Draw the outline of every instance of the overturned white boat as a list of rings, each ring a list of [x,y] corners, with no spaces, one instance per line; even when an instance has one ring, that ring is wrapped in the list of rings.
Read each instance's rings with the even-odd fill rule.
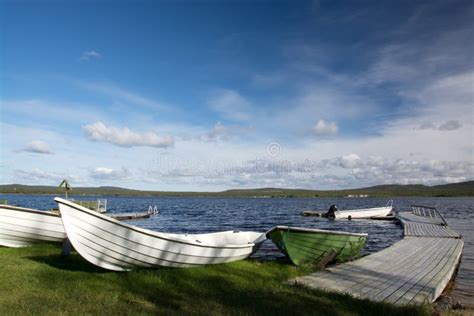
[[[159,266],[174,267],[193,267],[201,265],[215,264],[240,260],[247,258],[257,250],[266,238],[265,233],[232,231],[204,234],[174,234],[157,232],[132,226],[90,210],[61,198],[54,199],[58,203],[63,223],[69,239],[76,251],[85,259],[93,264],[106,269],[118,271],[130,270],[136,267],[155,267]]]
[[[11,247],[23,247],[28,246],[38,242],[61,242],[67,237],[60,217],[57,213],[7,205],[0,205],[0,246]]]
[[[381,218],[391,216],[393,211],[393,200],[389,200],[385,207],[367,208],[362,209],[346,210],[337,210],[333,212],[334,216],[331,216],[330,211],[327,213],[328,217],[332,217],[338,219],[360,219]]]

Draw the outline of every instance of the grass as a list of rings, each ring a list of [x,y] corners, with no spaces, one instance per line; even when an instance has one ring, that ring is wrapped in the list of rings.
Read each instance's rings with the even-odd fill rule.
[[[248,260],[225,264],[188,269],[146,269],[123,273],[111,272],[100,269],[88,263],[75,253],[66,258],[60,257],[60,247],[53,245],[41,244],[29,248],[13,249],[0,247],[0,315],[23,314],[46,314],[51,315],[62,314],[114,314],[219,315],[223,314],[242,315],[404,315],[430,315],[433,311],[433,306],[420,306],[398,307],[393,305],[354,299],[349,296],[329,293],[283,284],[290,278],[309,273],[308,268],[299,268],[282,261],[263,262],[256,260]]]

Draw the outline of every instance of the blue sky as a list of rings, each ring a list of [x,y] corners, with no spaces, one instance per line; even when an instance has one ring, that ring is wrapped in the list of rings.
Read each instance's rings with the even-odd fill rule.
[[[162,1],[114,2],[102,1],[3,1],[1,5],[0,110],[1,146],[0,174],[2,183],[57,184],[65,176],[75,185],[109,185],[158,190],[222,190],[230,188],[279,187],[326,189],[357,187],[388,183],[413,183],[436,184],[474,179],[473,134],[474,7],[471,1]]]

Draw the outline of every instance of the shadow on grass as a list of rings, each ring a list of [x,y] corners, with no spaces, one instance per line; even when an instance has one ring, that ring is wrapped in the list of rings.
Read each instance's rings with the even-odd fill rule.
[[[38,269],[35,274],[39,281],[52,291],[57,291],[67,296],[61,301],[47,301],[50,306],[60,307],[64,312],[98,313],[105,312],[125,314],[130,313],[134,314],[145,313],[203,315],[238,314],[261,315],[396,315],[419,315],[428,314],[427,309],[423,307],[409,306],[403,307],[357,299],[344,295],[309,289],[299,286],[293,286],[282,284],[288,279],[308,272],[288,264],[285,259],[268,262],[263,262],[255,259],[225,264],[186,269],[161,268],[157,269],[142,269],[130,272],[111,272],[95,267],[76,254],[66,258],[54,254],[25,257],[29,260],[52,267],[54,271],[48,268],[44,270]],[[64,283],[75,284],[72,288]],[[47,297],[55,297],[49,293]],[[46,302],[42,298],[41,305]]]
[[[284,285],[283,282],[290,276],[286,269],[281,270],[272,265],[269,270],[265,263],[259,267],[253,267],[242,265],[235,265],[231,268],[225,265],[213,267],[199,268],[191,270],[177,270],[147,271],[148,277],[140,278],[139,283],[133,274],[125,276],[121,281],[125,288],[144,300],[155,304],[159,311],[169,313],[175,312],[190,314],[246,314],[269,315],[335,315],[348,314],[371,315],[414,315],[427,314],[422,307],[410,306],[402,307],[381,303],[374,303],[367,300],[360,300],[344,295],[308,289],[303,287]],[[162,285],[158,285],[155,278],[159,274]],[[165,310],[159,308],[166,306]]]
[[[30,256],[25,258],[36,262],[49,265],[51,267],[62,270],[81,272],[106,273],[110,272],[100,268],[93,265],[82,259],[79,255],[75,254],[65,257],[58,254],[50,254],[52,255],[36,256]]]

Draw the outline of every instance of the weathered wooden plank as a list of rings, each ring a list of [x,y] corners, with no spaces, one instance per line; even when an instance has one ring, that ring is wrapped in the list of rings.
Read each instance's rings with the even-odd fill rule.
[[[355,261],[354,266],[362,266],[368,269],[380,269],[380,271],[385,271],[389,268],[391,268],[396,265],[400,265],[409,260],[411,255],[416,252],[420,251],[414,247],[409,247],[407,250],[407,243],[404,239],[404,241],[400,242],[400,246],[396,248],[392,247],[386,249],[378,253],[377,252],[377,257],[374,255],[364,262]],[[346,269],[347,265],[341,266],[337,269]],[[400,256],[403,252],[404,256]],[[348,267],[349,269],[352,267]]]
[[[392,256],[388,256],[387,264],[380,269],[376,269],[380,276],[375,282],[369,283],[362,283],[352,290],[362,289],[361,292],[367,296],[373,296],[386,289],[391,287],[399,278],[400,274],[406,273],[406,267],[410,265],[414,258],[414,256],[420,256],[420,249],[417,247],[410,247],[413,249],[406,249],[404,256],[401,256],[404,260],[396,262],[391,260]],[[406,242],[405,245],[410,246]],[[413,251],[410,253],[409,251]]]
[[[446,255],[450,249],[446,249],[445,247],[440,247],[438,250],[431,253],[431,256],[427,257],[425,261],[421,264],[417,262],[416,269],[407,277],[405,276],[400,278],[400,280],[396,285],[400,285],[398,289],[391,293],[385,293],[381,296],[377,297],[377,299],[390,302],[397,302],[400,298],[409,293],[410,289],[418,284],[425,285],[426,281],[425,279],[428,274],[438,266],[445,263],[443,262],[447,260]],[[424,265],[427,261],[428,265]]]
[[[387,267],[390,272],[389,276],[380,280],[380,281],[383,286],[379,287],[370,287],[364,291],[368,297],[382,300],[389,294],[397,290],[418,271],[419,267],[424,265],[430,261],[430,257],[425,254],[428,252],[433,250],[439,245],[434,241],[429,248],[428,246],[421,248],[417,245],[412,248],[416,250],[414,254],[405,253],[405,259],[407,259],[400,264]],[[412,263],[416,261],[416,265]]]
[[[411,303],[421,303],[434,301],[442,292],[451,279],[454,273],[461,256],[464,243],[459,239],[455,240],[456,245],[451,253],[447,255],[447,262],[442,266],[440,265],[439,269],[433,269],[430,274],[430,278],[421,289],[421,284],[418,284],[414,290],[420,289],[417,293],[407,293],[403,298],[403,300],[410,300]]]
[[[429,270],[421,281],[415,284],[410,290],[406,292],[402,295],[397,298],[397,303],[401,303],[404,304],[412,302],[414,303],[416,302],[421,303],[430,302],[434,300],[434,293],[437,288],[443,289],[447,283],[447,280],[445,284],[436,283],[432,284],[430,280],[437,276],[441,276],[448,278],[448,282],[451,275],[447,271],[450,267],[454,267],[451,261],[451,258],[445,257],[441,261],[436,264],[433,269]],[[441,293],[440,291],[436,297]],[[414,300],[415,296],[417,299]]]

